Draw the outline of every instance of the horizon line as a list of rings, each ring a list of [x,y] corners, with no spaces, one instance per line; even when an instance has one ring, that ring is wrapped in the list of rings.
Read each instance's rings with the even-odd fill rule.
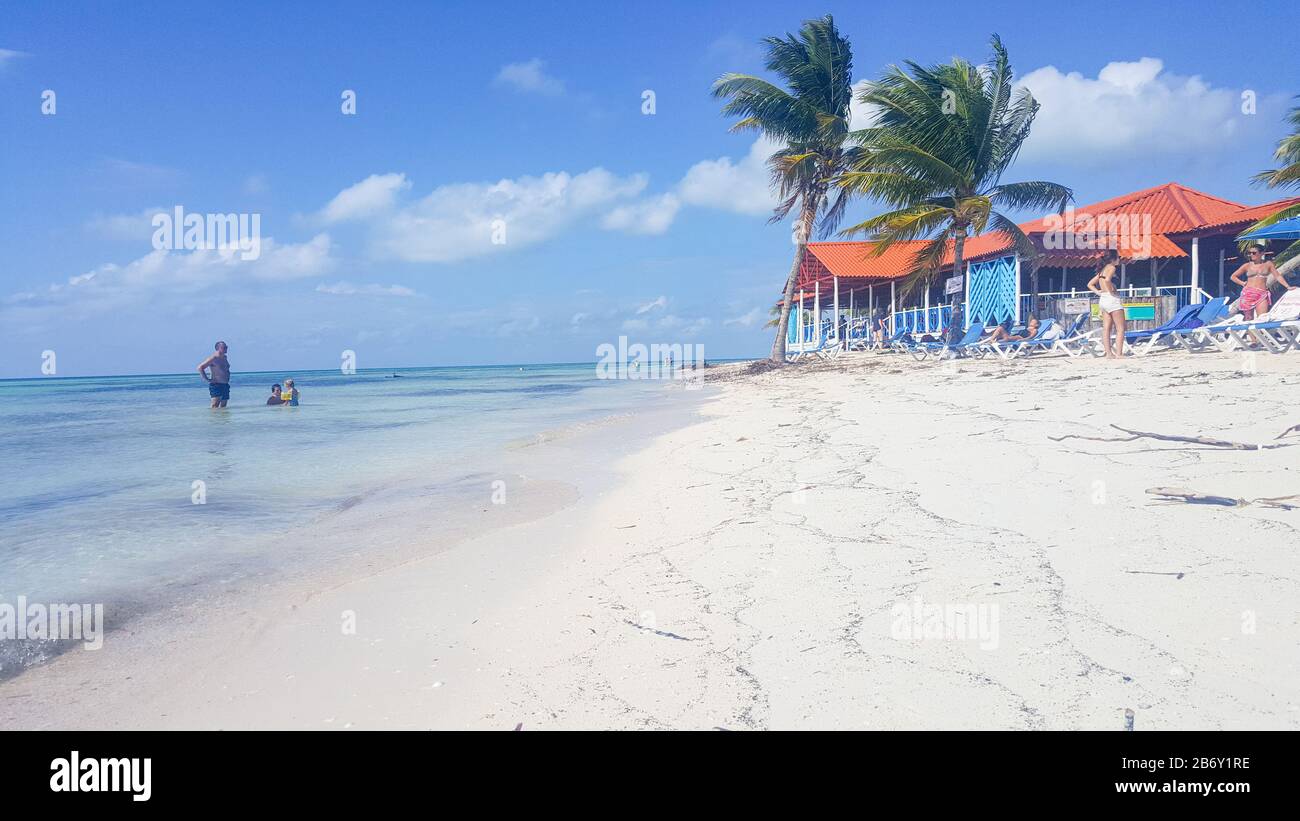
[[[594,359],[588,362],[527,362],[484,364],[438,365],[424,365],[358,368],[355,373],[370,372],[385,372],[409,370],[548,367],[597,365],[599,360]],[[158,373],[86,374],[66,376],[56,375],[43,375],[8,377],[0,377],[0,382],[21,381],[52,381],[56,380],[164,377],[197,375],[196,370],[182,372]],[[232,371],[232,377],[237,374],[254,375],[277,374],[287,374],[330,373],[339,372],[340,368],[315,368],[293,371],[278,370]],[[720,357],[712,361],[719,363],[726,362],[749,361],[754,357]]]

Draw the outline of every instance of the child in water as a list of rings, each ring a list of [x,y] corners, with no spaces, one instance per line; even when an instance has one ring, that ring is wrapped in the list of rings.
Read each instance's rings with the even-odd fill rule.
[[[281,396],[284,405],[299,406],[299,391],[295,388],[293,379],[289,378],[284,381],[283,388],[281,392]]]

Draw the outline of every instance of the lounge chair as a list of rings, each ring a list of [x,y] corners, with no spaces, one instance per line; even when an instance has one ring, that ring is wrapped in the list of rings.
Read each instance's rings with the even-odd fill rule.
[[[844,350],[843,340],[831,338],[828,329],[824,327],[821,331],[820,339],[816,348],[798,352],[791,357],[791,361],[797,361],[805,356],[812,355],[824,359],[834,359]]]
[[[1267,313],[1253,321],[1246,321],[1238,315],[1224,322],[1195,329],[1198,333],[1192,344],[1211,345],[1223,352],[1249,348],[1256,341],[1271,353],[1280,354],[1293,349],[1300,350],[1300,289],[1287,291]]]
[[[1075,340],[1081,339],[1084,335],[1082,329],[1088,318],[1088,314],[1078,314],[1064,332],[1059,334],[1052,334],[1050,325],[1046,330],[1040,326],[1040,332],[1030,339],[1022,341],[1016,348],[1016,355],[1025,354],[1043,350],[1064,350],[1069,353],[1068,345]],[[1055,319],[1048,319],[1043,324],[1050,322],[1054,325]]]
[[[1172,317],[1160,326],[1151,329],[1127,332],[1125,336],[1126,348],[1136,356],[1143,356],[1155,350],[1158,345],[1166,348],[1175,343],[1170,334],[1177,331],[1189,330],[1207,323],[1206,317],[1211,321],[1221,313],[1226,302],[1226,298],[1218,298],[1203,304],[1189,304],[1184,306]]]
[[[1062,352],[1072,357],[1077,357],[1089,352],[1099,356],[1101,351],[1099,337],[1100,329],[1083,330],[1090,317],[1090,313],[1084,313],[1075,318],[1071,331],[1052,341],[1051,350]]]
[[[1188,323],[1188,327],[1168,332],[1167,337],[1168,342],[1175,344],[1188,352],[1192,352],[1216,345],[1215,334],[1218,329],[1241,323],[1243,319],[1240,314],[1228,318],[1228,297],[1220,297],[1206,303],[1196,317],[1197,323]]]
[[[1033,337],[1025,340],[999,341],[990,341],[982,344],[985,353],[992,352],[1004,360],[1008,360],[1018,355],[1029,346],[1036,346],[1055,325],[1055,318],[1048,318],[1041,322],[1038,330]]]
[[[961,339],[950,346],[947,342],[923,342],[914,344],[907,349],[919,362],[931,355],[941,357],[944,351],[953,351],[959,353],[969,350],[972,345],[976,344],[983,334],[984,328],[982,323],[976,322],[969,327]]]
[[[900,328],[882,340],[878,348],[878,352],[897,352],[906,349],[907,342],[906,341],[910,331],[904,328]]]

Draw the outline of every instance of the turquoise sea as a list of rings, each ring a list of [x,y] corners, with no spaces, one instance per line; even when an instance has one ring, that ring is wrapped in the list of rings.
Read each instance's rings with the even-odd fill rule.
[[[235,373],[228,409],[210,410],[206,385],[195,375],[0,380],[0,430],[5,431],[3,469],[0,473],[0,601],[107,602],[121,610],[144,610],[189,586],[265,570],[276,553],[310,550],[301,537],[303,525],[380,488],[412,479],[434,484],[473,463],[475,456],[545,431],[632,411],[663,391],[662,382],[599,380],[592,364],[363,370],[348,376],[336,370],[292,373],[302,398],[299,407],[266,407],[270,387],[288,374]],[[0,645],[0,676],[34,659],[16,657],[12,641]]]

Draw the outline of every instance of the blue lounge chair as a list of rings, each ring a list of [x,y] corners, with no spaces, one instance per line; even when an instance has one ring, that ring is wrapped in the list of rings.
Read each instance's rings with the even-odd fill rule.
[[[1236,316],[1224,322],[1196,329],[1198,333],[1193,343],[1201,346],[1212,345],[1219,350],[1226,352],[1238,349],[1248,349],[1256,341],[1271,353],[1280,354],[1293,349],[1300,349],[1300,290],[1287,292],[1269,312],[1258,320],[1247,322]]]
[[[1130,331],[1124,334],[1128,349],[1136,356],[1142,356],[1153,351],[1157,345],[1169,346],[1174,343],[1170,336],[1172,332],[1191,329],[1204,324],[1205,320],[1201,319],[1202,315],[1213,317],[1219,313],[1222,305],[1215,305],[1216,300],[1212,300],[1204,305],[1188,304],[1179,309],[1174,316],[1158,327],[1145,330]]]
[[[992,341],[984,343],[983,351],[994,353],[1004,360],[1008,360],[1015,357],[1029,345],[1035,345],[1043,339],[1044,334],[1048,333],[1055,325],[1055,318],[1048,318],[1040,323],[1038,330],[1033,337],[1025,340],[1014,340],[1006,343]]]
[[[1220,297],[1207,302],[1196,316],[1196,322],[1188,322],[1184,328],[1169,331],[1166,335],[1168,342],[1175,344],[1187,351],[1191,352],[1213,345],[1214,337],[1210,329],[1218,325],[1233,324],[1234,320],[1227,320],[1228,297]]]
[[[1017,355],[1031,353],[1035,351],[1064,349],[1069,353],[1067,346],[1073,341],[1082,337],[1082,329],[1088,318],[1088,314],[1078,314],[1063,334],[1057,335],[1051,334],[1051,326],[1045,329],[1040,324],[1040,332],[1030,339],[1020,343],[1016,351]],[[1042,324],[1055,323],[1055,319],[1049,319]]]
[[[931,355],[940,356],[946,350],[951,350],[959,353],[967,350],[978,341],[983,334],[984,329],[982,323],[976,322],[970,326],[959,341],[950,346],[947,342],[923,342],[912,345],[907,349],[919,362]]]
[[[796,361],[807,355],[814,355],[821,358],[830,359],[836,358],[843,351],[843,340],[831,338],[828,327],[822,327],[817,347],[795,353],[790,357],[790,361]]]

